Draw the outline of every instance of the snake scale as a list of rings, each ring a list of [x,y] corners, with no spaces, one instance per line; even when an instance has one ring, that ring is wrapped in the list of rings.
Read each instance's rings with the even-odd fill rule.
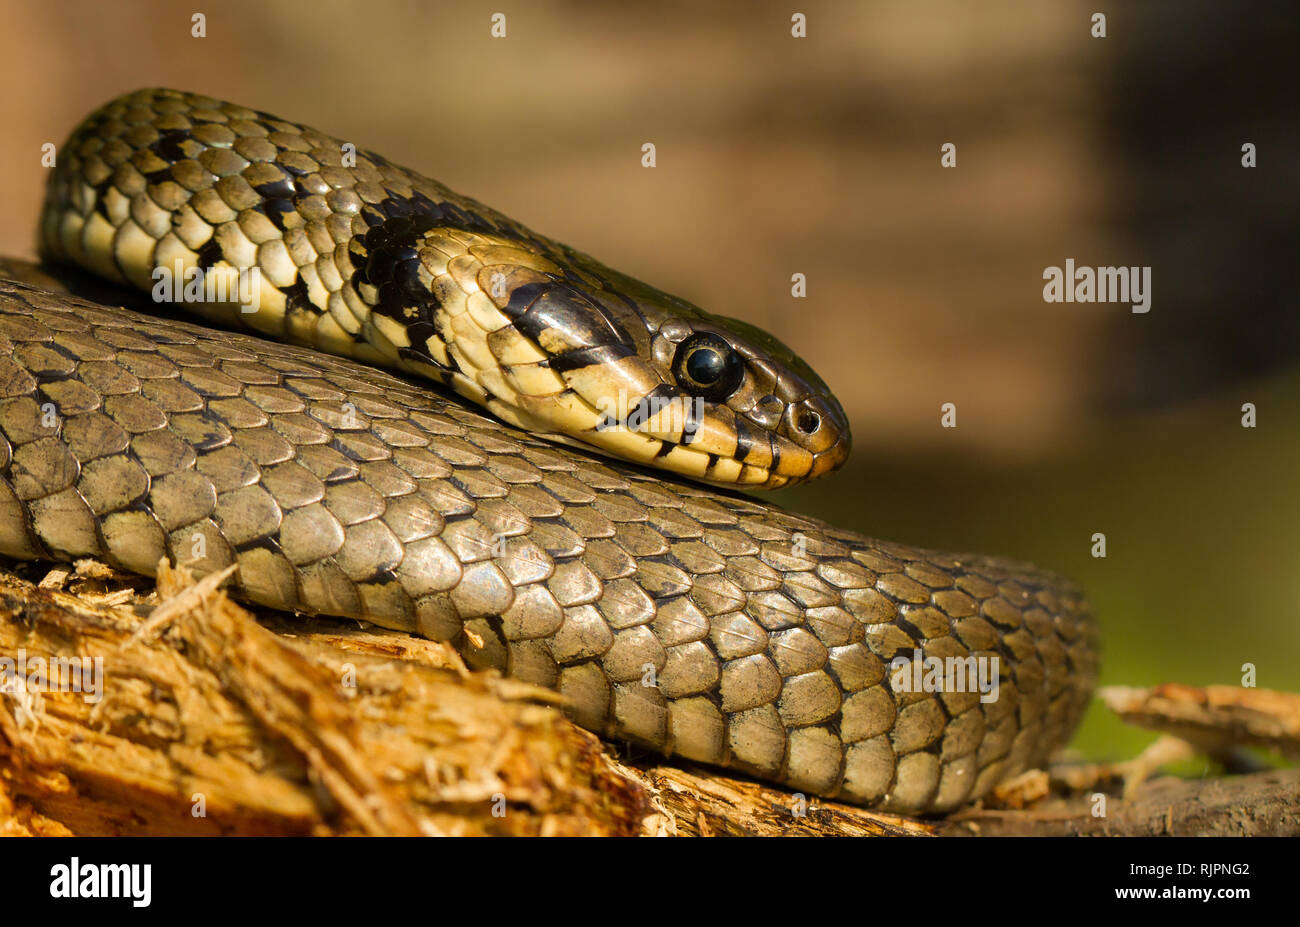
[[[597,733],[830,798],[906,812],[943,812],[981,796],[1000,780],[1039,764],[1071,735],[1090,696],[1097,669],[1097,627],[1088,604],[1072,582],[1027,564],[987,556],[948,554],[865,538],[725,488],[772,488],[829,472],[848,455],[848,428],[839,405],[812,371],[767,334],[659,292],[371,152],[262,112],[178,91],[148,89],[116,99],[89,117],[58,152],[40,228],[45,272],[0,263],[0,355],[0,555],[24,559],[96,558],[150,576],[164,557],[204,574],[236,564],[230,591],[248,601],[281,610],[356,618],[453,644],[472,668],[492,669],[560,691],[574,720]],[[200,289],[180,307],[257,334],[240,334],[130,310],[127,292],[89,302],[56,265],[73,265],[138,291],[153,291],[169,268],[187,282],[226,282],[229,294]],[[919,684],[936,658],[950,667],[992,666],[994,687]]]

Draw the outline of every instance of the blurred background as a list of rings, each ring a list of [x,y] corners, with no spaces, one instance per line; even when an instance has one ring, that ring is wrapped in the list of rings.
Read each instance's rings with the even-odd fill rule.
[[[1071,574],[1086,586],[1104,622],[1103,683],[1240,683],[1243,663],[1256,665],[1259,686],[1300,691],[1300,291],[1293,276],[1300,247],[1300,122],[1294,54],[1300,46],[1300,12],[1293,3],[1135,2],[1104,4],[944,0],[703,4],[458,1],[115,3],[0,0],[0,188],[5,206],[0,252],[30,256],[44,179],[39,146],[61,142],[83,116],[118,93],[153,84],[199,91],[299,120],[377,151],[704,308],[765,326],[811,362],[838,395],[854,423],[855,455],[842,473],[774,500],[874,536],[944,548],[1013,554]],[[1123,304],[1044,303],[1042,270],[1070,258],[1080,265],[1151,265],[1151,312],[1137,315]],[[1076,744],[1090,758],[1128,758],[1151,738],[1093,709]],[[940,427],[941,404],[956,403],[957,428]],[[940,168],[942,144],[956,145],[957,167]],[[1091,557],[1093,533],[1106,533],[1107,558]],[[657,168],[641,167],[643,143],[657,145]],[[807,298],[791,297],[793,273],[807,275]],[[1259,426],[1242,428],[1242,403],[1255,404]],[[807,38],[791,37],[792,13],[805,14]],[[1257,146],[1258,168],[1241,167],[1244,143]],[[1107,13],[1106,38],[1091,36],[1096,10]],[[206,37],[191,37],[193,13],[206,15]],[[504,13],[506,37],[492,38],[492,14]]]

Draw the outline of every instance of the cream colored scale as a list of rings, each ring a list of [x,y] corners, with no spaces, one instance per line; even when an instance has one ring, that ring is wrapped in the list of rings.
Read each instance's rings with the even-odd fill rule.
[[[160,207],[142,190],[129,200],[112,186],[104,199],[109,221],[93,209],[95,190],[87,185],[81,193],[90,215],[67,211],[57,232],[67,254],[104,276],[153,291],[155,268],[163,268],[184,282],[200,271],[205,284],[240,294],[240,273],[255,270],[249,281],[253,311],[244,311],[238,301],[186,301],[192,310],[223,325],[244,326],[368,363],[400,368],[447,384],[458,393],[486,407],[504,421],[573,446],[592,446],[609,455],[650,464],[668,441],[674,446],[660,459],[687,474],[743,482],[743,465],[721,453],[714,457],[711,475],[708,447],[726,443],[697,435],[698,448],[681,444],[680,418],[665,408],[635,429],[597,429],[605,417],[587,397],[608,396],[613,402],[620,387],[630,408],[660,383],[648,379],[633,358],[621,369],[589,367],[558,374],[547,366],[548,354],[516,330],[502,311],[516,288],[561,272],[553,262],[510,241],[462,230],[438,229],[429,233],[419,254],[428,285],[441,305],[437,328],[451,337],[430,336],[422,347],[435,365],[400,356],[399,349],[412,347],[406,325],[372,310],[379,294],[363,283],[358,296],[337,273],[326,287],[317,260],[297,264],[278,229],[257,212],[258,223],[242,214],[213,228],[187,203],[178,206],[180,228],[154,237],[136,222],[133,215],[155,216]],[[302,278],[312,302],[326,311],[290,311],[282,289]],[[324,258],[331,265],[350,260],[342,249],[319,257],[301,229],[288,229],[300,258]],[[198,250],[213,236],[221,244],[223,259],[202,271]],[[563,332],[544,332],[539,340],[556,353],[570,346]],[[585,442],[556,432],[557,426],[588,437]]]
[[[621,387],[633,405],[662,381],[649,379],[634,357],[622,365],[595,366],[557,373],[546,364],[551,355],[573,347],[566,332],[542,331],[538,345],[518,331],[502,311],[520,286],[548,281],[562,270],[552,261],[509,240],[462,230],[439,228],[427,233],[420,249],[421,278],[440,304],[435,327],[448,337],[430,336],[422,347],[438,366],[398,356],[398,348],[411,347],[407,325],[380,313],[371,313],[370,324],[389,361],[415,373],[444,381],[462,395],[484,405],[504,421],[575,446],[593,446],[613,456],[648,462],[657,456],[666,441],[681,441],[680,423],[672,425],[670,410],[651,418],[638,430],[597,430],[605,417],[588,397],[609,397],[612,402]],[[705,474],[710,458],[705,452],[678,446],[669,453],[700,476]],[[378,302],[378,291],[363,283],[360,293],[369,304]],[[555,433],[556,427],[589,436],[586,442]],[[417,317],[418,307],[409,307],[410,321]],[[449,375],[444,367],[457,369]]]

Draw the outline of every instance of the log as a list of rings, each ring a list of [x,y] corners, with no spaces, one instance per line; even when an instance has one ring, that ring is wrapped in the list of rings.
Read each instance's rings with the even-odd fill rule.
[[[1072,768],[1028,775],[1000,790],[993,801],[939,820],[916,820],[808,797],[703,767],[674,763],[601,740],[565,720],[559,695],[489,673],[472,673],[446,645],[351,622],[250,611],[228,600],[216,574],[199,581],[162,563],[157,584],[84,560],[74,568],[0,563],[0,661],[0,740],[0,835],[78,835],[825,835],[1300,834],[1300,770],[1275,770],[1203,782],[1161,778],[1121,794],[1125,772],[1119,767]],[[1097,817],[1098,794],[1107,794],[1104,816]]]
[[[437,644],[409,637],[371,634],[345,627],[314,630],[309,622],[264,626],[215,587],[163,566],[156,591],[124,587],[96,591],[91,571],[80,595],[0,572],[0,654],[21,659],[23,686],[10,681],[0,702],[0,827],[11,833],[68,833],[82,835],[249,834],[637,834],[649,803],[644,791],[611,767],[597,739],[565,722],[548,692],[453,667]],[[102,691],[50,691],[56,659],[66,668],[82,658],[102,661]]]

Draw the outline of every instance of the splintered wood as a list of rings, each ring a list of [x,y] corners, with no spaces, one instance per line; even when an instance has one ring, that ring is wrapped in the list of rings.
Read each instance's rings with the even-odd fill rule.
[[[1165,684],[1153,688],[1107,687],[1098,692],[1098,697],[1127,722],[1179,737],[1202,751],[1213,755],[1242,746],[1251,746],[1275,751],[1291,760],[1300,760],[1300,694],[1220,685],[1201,688],[1178,684]]]
[[[918,821],[829,802],[642,753],[627,756],[564,719],[555,693],[465,668],[453,650],[435,642],[346,622],[247,611],[227,599],[216,575],[198,581],[162,563],[156,584],[88,560],[71,567],[0,563],[0,835],[307,834],[590,835],[925,835],[1117,833],[1299,833],[1300,770],[1277,770],[1202,782],[1164,778],[1137,784],[1168,758],[1187,751],[1155,748],[1129,763],[1055,768],[1010,782],[987,804],[939,821]],[[1299,697],[1283,693],[1163,686],[1156,690],[1112,690],[1103,696],[1127,718],[1176,732],[1219,755],[1244,742],[1293,753]],[[1098,817],[1097,798],[1104,793],[1110,809]]]
[[[157,606],[123,604],[120,591],[85,589],[78,596],[55,590],[69,574],[41,588],[10,574],[0,575],[0,655],[15,658],[17,669],[0,701],[0,826],[9,833],[160,834],[637,834],[649,805],[644,790],[612,769],[595,738],[574,728],[545,703],[554,697],[538,689],[456,671],[436,643],[329,627],[332,633],[275,634],[209,584],[193,584],[185,574],[164,568],[158,579]],[[292,624],[300,632],[313,626],[304,621]]]

